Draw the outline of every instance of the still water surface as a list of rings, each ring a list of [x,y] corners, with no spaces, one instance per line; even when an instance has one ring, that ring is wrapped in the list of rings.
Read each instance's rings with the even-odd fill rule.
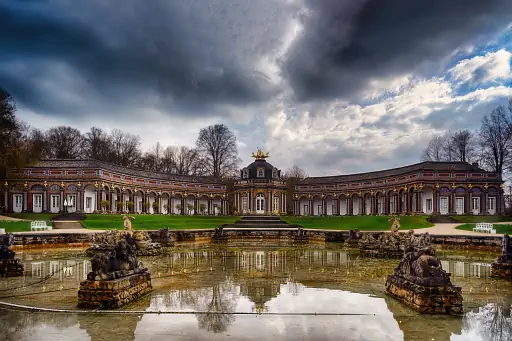
[[[118,314],[86,314],[79,312],[29,312],[0,308],[0,339],[9,340],[272,340],[449,340],[457,341],[512,340],[512,283],[489,278],[489,265],[497,256],[493,254],[457,253],[438,253],[445,269],[452,273],[452,281],[463,288],[465,315],[461,317],[445,316],[421,316],[384,294],[384,279],[400,261],[363,258],[354,250],[343,249],[337,244],[315,245],[296,248],[284,245],[223,245],[180,245],[160,257],[140,258],[152,273],[154,292],[135,303],[120,309]],[[76,310],[77,288],[90,270],[90,263],[82,250],[61,250],[35,251],[17,252],[25,265],[25,275],[19,278],[0,279],[0,301],[47,308]]]

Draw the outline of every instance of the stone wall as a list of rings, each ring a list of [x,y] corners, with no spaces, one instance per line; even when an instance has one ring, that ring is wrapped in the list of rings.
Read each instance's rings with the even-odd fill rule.
[[[102,309],[111,308],[118,308],[133,301],[151,291],[152,287],[150,274],[147,272],[141,274],[137,274],[113,280],[91,281],[87,280],[80,283],[80,289],[78,292],[78,308]]]
[[[68,248],[73,247],[88,247],[92,239],[92,234],[78,233],[64,233],[60,234],[56,233],[35,233],[33,234],[14,234],[14,243],[11,249],[15,250],[37,248],[55,248],[64,247]]]
[[[92,234],[78,233],[69,234],[45,233],[30,234],[15,234],[15,237],[13,249],[60,247],[88,247],[92,239]],[[437,248],[448,249],[463,249],[501,252],[502,236],[440,235],[431,235],[432,244]],[[224,233],[228,235],[229,239],[240,239],[251,240],[291,238],[297,232],[289,230],[267,230],[257,231],[248,229],[246,230],[224,230]],[[199,230],[171,230],[170,234],[173,238],[175,242],[210,242],[215,230],[213,229],[203,229]],[[343,243],[348,239],[349,231],[315,230],[306,230],[305,228],[304,232],[310,241]],[[159,230],[147,231],[153,241],[157,241],[159,236]],[[417,230],[416,233],[421,233],[421,230]],[[364,233],[374,233],[372,232],[361,232]]]

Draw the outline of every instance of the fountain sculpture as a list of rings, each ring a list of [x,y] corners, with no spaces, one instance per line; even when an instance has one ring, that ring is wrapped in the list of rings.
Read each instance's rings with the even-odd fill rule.
[[[15,252],[10,249],[14,241],[14,237],[12,233],[8,233],[1,237],[0,238],[0,277],[10,277],[19,276],[23,275],[24,267],[20,260],[15,257]]]
[[[152,290],[151,279],[150,273],[142,265],[137,259],[137,249],[136,242],[127,232],[116,244],[111,250],[96,253],[91,260],[92,271],[87,276],[87,280],[81,282],[78,294],[78,308],[85,308],[102,309],[109,308],[118,308],[138,298]]]
[[[389,275],[385,284],[386,292],[396,298],[416,311],[420,313],[441,314],[460,314],[463,310],[461,287],[456,287],[451,283],[450,278],[451,274],[442,269],[440,260],[436,257],[434,249],[430,247],[430,236],[426,233],[418,237],[412,236],[405,245],[405,249],[403,259],[395,269],[393,274]]]
[[[512,240],[508,234],[504,234],[502,242],[502,254],[496,261],[491,264],[491,277],[496,278],[502,278],[512,280]]]
[[[406,233],[390,232],[363,232],[360,241],[359,239],[358,245],[360,252],[363,256],[376,257],[385,257],[398,258],[402,257],[405,249],[405,245],[409,243],[414,234],[414,230],[410,230]]]
[[[135,242],[137,256],[151,256],[160,255],[162,252],[162,246],[168,247],[174,245],[172,237],[170,235],[168,228],[161,229],[156,238],[159,242],[153,242],[148,232],[141,230],[133,230],[130,219],[131,220],[135,219],[132,217],[124,216],[124,230],[120,231],[108,231],[94,235],[92,245],[86,250],[86,254],[91,257],[98,253],[111,252],[119,240],[123,239],[125,235],[129,235]]]

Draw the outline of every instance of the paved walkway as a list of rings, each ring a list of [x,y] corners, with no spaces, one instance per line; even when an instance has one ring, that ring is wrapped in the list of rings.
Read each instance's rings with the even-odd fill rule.
[[[469,235],[492,236],[500,236],[503,234],[498,234],[478,232],[456,229],[457,226],[462,225],[459,223],[443,223],[441,224],[436,224],[432,227],[428,228],[424,228],[415,230],[419,233],[423,233],[428,232],[429,234],[446,235]]]
[[[22,219],[11,217],[0,215],[0,220],[18,221],[23,221],[23,219]]]

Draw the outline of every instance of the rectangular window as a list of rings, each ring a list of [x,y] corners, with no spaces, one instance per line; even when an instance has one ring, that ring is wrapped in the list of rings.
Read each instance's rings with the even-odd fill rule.
[[[258,168],[257,171],[257,177],[264,177],[264,169],[260,168]]]
[[[90,197],[86,197],[86,209],[90,209],[92,205],[92,198]]]
[[[274,197],[274,211],[277,212],[279,211],[279,203],[278,199],[279,199],[278,197]]]
[[[34,207],[40,208],[42,205],[42,196],[40,195],[34,195],[33,200],[34,198]]]
[[[433,208],[432,207],[432,199],[426,199],[426,204],[427,212],[432,212]]]
[[[493,197],[489,197],[488,200],[488,210],[495,210],[495,198]]]
[[[477,198],[472,198],[472,210],[475,211],[479,211],[480,209],[480,198],[476,197]]]
[[[60,196],[58,195],[52,195],[51,198],[52,207],[55,208],[61,207],[60,206]]]
[[[246,197],[242,197],[242,211],[245,212],[248,210],[248,198]]]
[[[14,203],[15,207],[21,207],[22,205],[22,195],[15,195],[14,198]]]

